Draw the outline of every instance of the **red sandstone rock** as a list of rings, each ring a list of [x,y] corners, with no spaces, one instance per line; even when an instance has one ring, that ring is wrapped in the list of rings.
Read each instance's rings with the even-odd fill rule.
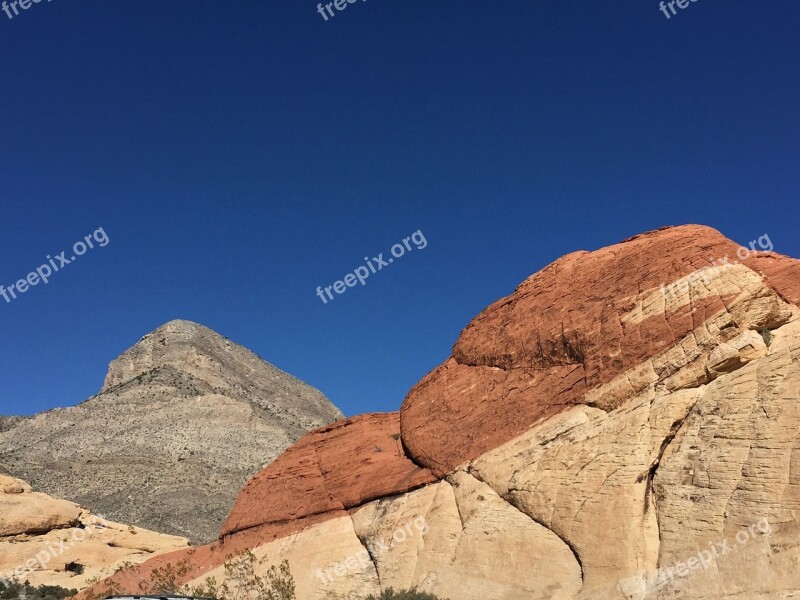
[[[772,288],[791,304],[800,305],[800,261],[776,254],[771,253],[758,255],[744,263],[763,275]]]
[[[288,450],[273,463],[248,482],[234,506],[221,532],[223,537],[252,528],[355,507],[374,499],[411,490],[436,480],[427,470],[419,468],[405,456],[400,440],[399,413],[364,415],[335,423],[309,433]]]
[[[440,476],[513,438],[570,405],[585,402],[585,394],[670,347],[715,314],[728,309],[736,299],[736,294],[708,296],[636,321],[625,322],[622,317],[638,306],[643,297],[726,256],[734,263],[739,246],[712,229],[701,226],[683,226],[646,233],[595,252],[578,252],[565,256],[524,281],[512,295],[494,303],[474,319],[462,333],[454,347],[452,357],[413,388],[402,405],[401,418],[403,441],[413,458]],[[767,283],[784,298],[796,303],[800,294],[800,262],[775,254],[762,254],[743,263],[763,275]]]

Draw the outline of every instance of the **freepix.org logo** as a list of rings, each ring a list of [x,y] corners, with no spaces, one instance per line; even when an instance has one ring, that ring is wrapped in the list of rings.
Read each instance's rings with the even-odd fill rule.
[[[691,577],[702,573],[712,567],[717,571],[719,563],[724,561],[728,556],[759,536],[772,536],[772,527],[767,518],[762,518],[758,522],[742,528],[735,534],[735,542],[725,538],[720,541],[713,541],[708,543],[708,549],[703,549],[682,561],[649,572],[636,575],[619,581],[617,586],[627,600],[645,600],[653,591],[665,586],[678,579]]]
[[[396,529],[389,538],[383,538],[367,542],[365,547],[357,553],[347,557],[344,561],[334,564],[325,570],[317,568],[316,575],[325,586],[335,581],[335,578],[356,574],[364,571],[372,564],[374,565],[375,558],[384,555],[397,545],[402,544],[418,535],[423,537],[429,530],[429,526],[425,516],[420,516]]]
[[[689,5],[698,1],[699,0],[670,0],[668,1],[661,1],[659,7],[667,19],[670,19],[678,14],[675,6],[682,10],[686,9]]]
[[[333,9],[335,8],[337,12],[342,12],[351,4],[355,3],[359,0],[336,0],[327,4],[319,3],[317,6],[317,12],[323,17],[326,22],[331,18],[333,18],[336,14]],[[367,0],[361,0],[365,2]]]
[[[387,267],[396,260],[415,250],[424,250],[429,243],[420,229],[409,236],[403,239],[401,243],[394,244],[390,249],[391,257],[384,258],[384,253],[380,253],[372,258],[364,257],[365,265],[359,266],[352,272],[347,274],[341,279],[326,287],[318,286],[315,292],[324,304],[334,300],[334,292],[338,295],[344,294],[347,290],[359,284],[364,286],[370,276]]]
[[[43,0],[15,0],[11,1],[5,0],[0,5],[0,7],[10,20],[20,15],[20,10],[28,10],[33,5],[45,1]],[[51,0],[47,0],[49,3]]]
[[[67,257],[68,251],[63,251],[55,256],[47,255],[46,262],[41,265],[21,279],[9,285],[0,285],[0,296],[9,304],[20,295],[26,293],[33,287],[42,283],[46,285],[53,275],[85,254],[96,247],[105,247],[110,241],[108,236],[102,227],[73,244],[71,256]]]

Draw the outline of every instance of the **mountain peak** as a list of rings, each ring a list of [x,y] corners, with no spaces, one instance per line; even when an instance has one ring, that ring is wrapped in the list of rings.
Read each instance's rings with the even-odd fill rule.
[[[219,334],[208,328],[192,321],[176,319],[168,322],[142,337],[137,343],[111,362],[101,393],[128,382],[145,373],[172,363],[183,363],[191,352],[212,351],[216,348],[230,347],[232,343]]]
[[[137,343],[111,362],[100,395],[124,386],[147,385],[155,379],[166,385],[190,390],[198,395],[219,394],[245,401],[270,412],[285,415],[291,425],[298,427],[298,433],[344,416],[321,392],[264,360],[253,352],[203,325],[187,320],[171,320],[144,336]],[[298,412],[298,400],[303,408]]]

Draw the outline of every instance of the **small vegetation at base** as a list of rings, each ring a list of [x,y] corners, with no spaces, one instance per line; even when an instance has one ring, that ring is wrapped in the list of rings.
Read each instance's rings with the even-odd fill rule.
[[[203,584],[195,586],[186,586],[181,583],[192,576],[193,567],[187,559],[172,563],[168,563],[152,570],[147,580],[140,582],[136,594],[145,595],[183,595],[212,598],[219,600],[295,600],[295,584],[286,560],[279,566],[271,566],[263,576],[256,573],[256,568],[264,564],[264,560],[258,560],[251,551],[247,550],[228,557],[224,565],[224,582],[220,584],[213,577],[206,579]],[[116,584],[106,582],[91,595],[90,600],[100,600],[109,595],[129,595],[131,591],[122,589]]]
[[[432,594],[421,592],[414,589],[396,592],[391,587],[383,592],[380,596],[370,595],[364,600],[447,600],[438,597]]]
[[[189,588],[183,591],[189,595],[213,598],[220,600],[295,600],[295,584],[289,568],[288,561],[283,561],[279,567],[273,565],[269,568],[264,576],[258,576],[255,571],[257,566],[263,566],[264,560],[259,561],[251,551],[247,550],[229,557],[224,566],[225,574],[225,582],[219,585],[214,578],[208,578],[203,585]]]
[[[109,581],[101,582],[100,577],[93,577],[87,581],[87,586],[94,587],[93,591],[86,594],[87,600],[101,600],[109,596],[116,595],[125,595],[124,590],[118,585]],[[132,567],[132,563],[126,561],[115,570],[115,574]]]
[[[143,594],[166,595],[173,595],[178,592],[182,584],[180,583],[191,572],[191,568],[187,560],[182,560],[175,564],[168,563],[161,567],[153,569],[148,581],[142,581],[139,585],[140,592]]]
[[[771,330],[767,328],[764,328],[759,331],[768,349],[770,347],[774,337]]]
[[[15,600],[23,598],[27,600],[61,600],[77,594],[77,590],[69,590],[57,586],[43,585],[38,587],[34,587],[27,584],[21,584],[14,582],[0,581],[0,600]]]
[[[171,595],[184,595],[197,597],[214,598],[218,600],[296,600],[294,579],[290,571],[288,561],[283,561],[279,566],[271,565],[262,576],[256,574],[257,567],[263,566],[265,561],[258,559],[249,549],[239,553],[229,556],[224,566],[224,582],[220,584],[214,577],[207,578],[203,584],[195,586],[183,586],[178,583],[191,575],[192,568],[187,560],[171,563],[152,570],[147,582],[141,582],[138,594]],[[449,600],[429,593],[421,592],[413,589],[395,592],[391,587],[378,596],[370,595],[363,600]],[[91,600],[99,600],[109,595],[126,595],[132,593],[106,583],[106,588],[98,592]],[[30,600],[63,600],[66,596],[76,593],[64,591],[61,596],[26,596]],[[0,596],[0,600],[16,600],[17,596]],[[327,598],[340,600],[340,596],[331,592]]]

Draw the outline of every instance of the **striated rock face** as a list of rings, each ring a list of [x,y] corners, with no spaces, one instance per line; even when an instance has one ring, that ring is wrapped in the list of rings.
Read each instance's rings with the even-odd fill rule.
[[[0,578],[29,581],[34,585],[56,585],[69,589],[79,589],[86,586],[91,579],[107,577],[125,563],[137,564],[166,551],[187,546],[186,539],[161,534],[104,520],[76,504],[31,491],[31,487],[23,481],[0,475]]]
[[[770,253],[737,258],[738,246],[710,228],[691,226],[658,230],[602,250],[568,255],[528,279],[510,296],[491,305],[463,331],[450,358],[411,390],[400,412],[400,441],[378,467],[366,459],[363,452],[389,431],[369,421],[397,419],[371,415],[310,434],[249,483],[235,505],[217,543],[197,551],[161,557],[112,579],[132,589],[157,564],[185,559],[191,566],[184,583],[200,583],[210,576],[223,577],[224,554],[248,547],[268,565],[288,559],[302,600],[356,599],[387,588],[415,587],[451,600],[522,599],[618,600],[693,599],[766,600],[800,597],[800,261]],[[728,255],[728,267],[697,271]]]
[[[0,427],[0,470],[23,478],[45,492],[86,505],[114,519],[204,542],[214,539],[237,494],[248,478],[308,431],[342,417],[342,413],[317,390],[261,360],[255,354],[204,327],[185,321],[172,321],[147,336],[111,363],[102,392],[78,406],[50,411]]]

